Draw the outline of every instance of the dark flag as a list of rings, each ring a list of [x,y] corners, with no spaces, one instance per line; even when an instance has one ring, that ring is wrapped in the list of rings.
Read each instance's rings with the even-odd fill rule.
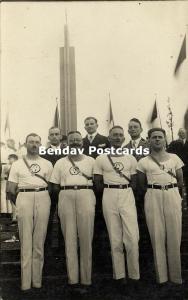
[[[58,104],[56,107],[54,118],[53,125],[54,127],[58,127],[59,129],[60,125],[60,120],[59,115]]]
[[[174,74],[175,76],[179,68],[182,63],[186,58],[186,35],[185,35],[180,51],[177,61],[174,72]]]
[[[152,113],[150,123],[153,123],[155,119],[156,120],[158,116],[157,110],[157,106],[156,101],[155,101]]]
[[[4,131],[5,139],[7,139],[11,137],[10,132],[10,123],[9,118],[9,114],[8,111],[6,115],[5,126]]]
[[[184,127],[186,130],[188,134],[188,107],[184,117]]]
[[[107,121],[106,119],[108,126],[108,130],[110,130],[114,125],[114,119],[112,109],[111,101],[110,94],[109,95],[109,108],[108,112]]]

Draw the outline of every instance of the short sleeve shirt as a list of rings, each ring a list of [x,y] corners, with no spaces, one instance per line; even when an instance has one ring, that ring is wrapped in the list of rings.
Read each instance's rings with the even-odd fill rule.
[[[94,170],[94,174],[98,174],[103,176],[104,183],[107,184],[128,184],[129,182],[125,178],[120,176],[114,169],[107,156],[108,155],[102,154],[96,158]],[[119,170],[130,179],[131,175],[132,175],[136,174],[137,162],[135,158],[131,155],[125,155],[123,156],[117,156],[111,157],[113,162],[118,170]]]
[[[184,165],[181,159],[175,154],[169,154],[169,159],[165,161],[160,163],[161,164],[161,168],[154,162],[150,156],[143,158],[138,162],[138,166],[137,169],[145,174],[146,174],[147,178],[148,184],[160,184],[164,185],[165,184],[176,183],[177,181],[173,176],[168,174],[167,171],[169,171],[176,175],[176,170],[180,169]]]
[[[37,177],[30,172],[22,158],[17,161],[13,163],[10,172],[8,180],[12,182],[17,183],[19,188],[32,188],[47,187],[47,183],[43,180],[42,179]],[[40,157],[36,159],[35,160],[27,159],[28,164],[33,172],[34,173],[38,174],[43,177],[48,181],[49,181],[53,168],[51,162],[47,161],[47,160]]]
[[[57,161],[54,167],[50,181],[51,182],[57,184],[61,186],[74,185],[88,185],[93,186],[92,179],[90,181],[81,174],[83,173],[89,177],[93,177],[93,172],[95,160],[91,157],[84,155],[83,154],[83,159],[79,161],[75,161],[75,165],[79,168],[79,170],[73,166],[68,157],[62,158]]]

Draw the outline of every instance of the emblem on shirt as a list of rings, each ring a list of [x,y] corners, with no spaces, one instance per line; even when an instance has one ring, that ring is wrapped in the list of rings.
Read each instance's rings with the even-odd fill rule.
[[[122,171],[124,169],[124,165],[120,162],[115,162],[114,164],[115,168],[119,171]]]
[[[39,165],[37,164],[32,164],[30,167],[31,172],[35,174],[36,173],[38,173],[41,169]]]
[[[79,170],[76,166],[72,166],[69,170],[70,174],[73,175],[78,175],[79,174]]]

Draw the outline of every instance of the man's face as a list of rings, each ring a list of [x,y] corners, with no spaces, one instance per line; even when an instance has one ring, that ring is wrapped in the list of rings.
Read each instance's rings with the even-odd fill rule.
[[[58,146],[60,143],[61,136],[59,128],[54,128],[49,130],[49,134],[48,138],[51,144],[51,145],[56,146]]]
[[[7,140],[7,146],[11,148],[14,148],[15,146],[15,141],[11,139]]]
[[[76,148],[74,149],[82,148],[83,143],[82,140],[82,136],[78,133],[73,133],[69,135],[68,138],[68,144],[70,148]]]
[[[185,129],[181,128],[182,129],[179,129],[178,135],[180,139],[185,139],[186,137],[186,133]]]
[[[11,165],[18,159],[12,158],[14,157],[10,157],[8,160],[10,165]]]
[[[39,148],[41,144],[40,137],[38,136],[29,136],[27,139],[26,145],[27,151],[28,154],[35,155],[39,153]]]
[[[164,148],[166,144],[166,140],[163,132],[159,131],[154,131],[153,133],[152,131],[151,138],[150,136],[149,141],[151,149],[158,150],[162,150],[162,148]]]
[[[122,147],[121,146],[123,143],[125,139],[124,135],[124,131],[120,128],[115,128],[113,129],[112,129],[109,136],[109,140],[111,145],[112,146],[116,148]]]
[[[95,120],[91,118],[92,119],[87,119],[85,122],[85,130],[86,130],[88,134],[92,134],[96,132],[98,127],[98,125]]]
[[[130,121],[128,125],[128,132],[133,140],[134,139],[140,138],[140,135],[142,131],[142,129],[139,123],[138,123],[134,121]]]

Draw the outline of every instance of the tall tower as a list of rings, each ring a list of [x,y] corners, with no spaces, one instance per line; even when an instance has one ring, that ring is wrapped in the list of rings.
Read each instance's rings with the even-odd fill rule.
[[[75,54],[74,47],[69,47],[69,39],[68,28],[67,23],[64,27],[64,47],[60,47],[60,124],[61,130],[63,135],[67,135],[68,131],[77,130],[77,119],[76,96],[76,87],[75,64]]]

